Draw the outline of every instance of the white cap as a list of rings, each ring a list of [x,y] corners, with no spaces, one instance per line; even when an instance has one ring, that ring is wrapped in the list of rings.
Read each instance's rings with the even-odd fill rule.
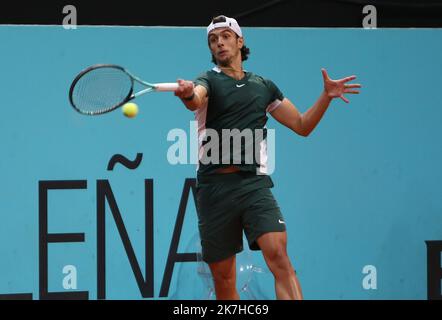
[[[207,28],[207,36],[213,30],[217,28],[221,28],[225,27],[230,29],[236,33],[239,37],[242,37],[242,32],[240,27],[237,21],[233,18],[226,17],[225,16],[226,20],[225,22],[210,23],[210,24]]]

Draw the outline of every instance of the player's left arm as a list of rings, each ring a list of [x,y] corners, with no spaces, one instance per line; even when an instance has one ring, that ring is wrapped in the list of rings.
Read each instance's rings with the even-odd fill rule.
[[[337,80],[330,79],[325,69],[322,69],[322,71],[324,82],[324,89],[320,96],[313,106],[308,109],[305,113],[301,114],[293,103],[289,99],[284,98],[280,105],[275,110],[271,112],[272,117],[301,136],[308,136],[314,129],[320,121],[333,98],[340,98],[348,104],[349,100],[343,94],[358,94],[359,90],[354,90],[351,88],[360,88],[361,84],[347,84],[345,83],[355,79],[357,76],[352,76]]]

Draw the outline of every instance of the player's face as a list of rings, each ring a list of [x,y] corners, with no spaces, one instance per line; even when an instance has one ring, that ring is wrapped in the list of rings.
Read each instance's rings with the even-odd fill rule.
[[[231,63],[234,59],[241,56],[240,51],[243,45],[243,38],[238,37],[233,31],[228,28],[217,28],[210,32],[208,39],[210,49],[216,60],[220,65],[227,65]]]

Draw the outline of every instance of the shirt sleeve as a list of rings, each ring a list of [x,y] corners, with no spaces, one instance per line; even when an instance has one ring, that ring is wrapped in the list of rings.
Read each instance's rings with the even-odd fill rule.
[[[283,94],[273,81],[267,79],[265,80],[264,80],[270,92],[270,100],[268,105],[266,109],[266,111],[270,113],[280,106],[280,105],[284,98]]]
[[[210,81],[209,77],[208,72],[206,72],[201,74],[193,81],[195,86],[200,85],[201,85],[206,88],[208,97],[210,94]]]

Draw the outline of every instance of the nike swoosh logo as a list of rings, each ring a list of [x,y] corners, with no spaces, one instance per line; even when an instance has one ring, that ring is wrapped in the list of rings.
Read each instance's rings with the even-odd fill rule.
[[[278,222],[281,224],[285,224],[285,222],[279,219],[278,218]]]
[[[237,86],[239,88],[244,86],[246,84],[240,84],[242,85],[236,84],[236,88]]]

